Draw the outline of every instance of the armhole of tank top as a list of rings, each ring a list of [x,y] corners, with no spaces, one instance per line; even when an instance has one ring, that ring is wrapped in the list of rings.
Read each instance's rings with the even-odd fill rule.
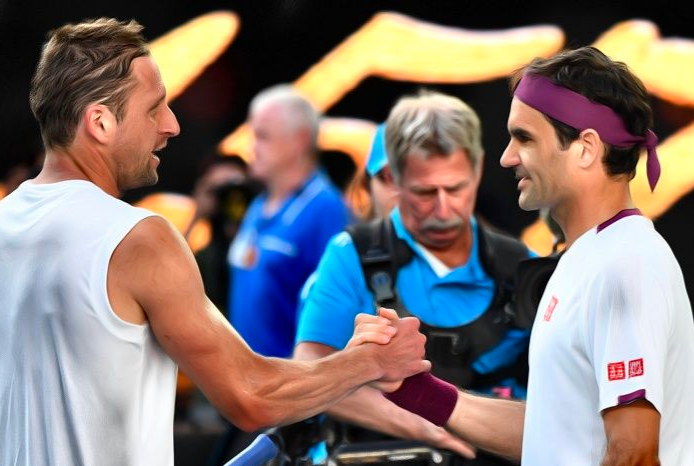
[[[103,248],[93,266],[95,279],[93,283],[96,288],[92,292],[92,297],[101,321],[114,335],[127,341],[139,342],[146,338],[149,331],[149,323],[137,324],[125,321],[114,311],[109,300],[107,283],[108,275],[108,269],[112,255],[117,247],[133,228],[142,221],[157,214],[139,208],[138,212],[133,214],[125,221],[113,227],[104,238]]]

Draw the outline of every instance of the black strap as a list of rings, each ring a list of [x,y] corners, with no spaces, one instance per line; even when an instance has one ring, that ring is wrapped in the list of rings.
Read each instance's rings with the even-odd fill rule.
[[[479,253],[482,266],[495,281],[495,294],[489,307],[479,318],[468,324],[450,328],[439,328],[422,323],[420,329],[427,337],[427,357],[432,360],[434,373],[453,383],[466,388],[485,385],[493,381],[508,378],[505,370],[483,377],[472,370],[472,363],[499,343],[508,329],[515,326],[513,299],[515,290],[516,270],[518,263],[528,258],[528,250],[520,241],[480,226],[478,230]],[[403,239],[398,238],[390,220],[379,219],[370,222],[352,226],[348,229],[357,250],[367,286],[372,292],[377,305],[396,309],[401,317],[412,315],[404,306],[395,287],[398,270],[413,259],[414,253]]]
[[[379,219],[351,226],[346,229],[350,235],[357,250],[367,287],[372,291],[377,306],[390,307],[401,313],[404,308],[396,288],[396,280],[399,269],[413,259],[414,253],[404,240],[397,237],[390,219]]]
[[[515,292],[515,287],[516,271],[519,262],[528,258],[529,254],[527,247],[521,242],[511,237],[480,226],[478,230],[480,258],[482,265],[490,276],[494,277],[497,285],[501,285],[504,291]]]
[[[551,255],[553,256],[531,258],[521,261],[518,265],[516,276],[516,281],[517,291],[514,295],[514,299],[511,305],[513,320],[517,327],[524,329],[531,329],[535,318],[540,301],[550,277],[553,273],[558,263],[560,255]]]

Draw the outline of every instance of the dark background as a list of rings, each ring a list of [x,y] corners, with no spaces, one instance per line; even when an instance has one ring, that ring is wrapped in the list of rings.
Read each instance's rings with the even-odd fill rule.
[[[129,192],[124,199],[133,201],[154,190],[190,193],[200,160],[213,151],[218,143],[244,120],[249,101],[259,90],[277,83],[293,81],[379,11],[396,11],[423,21],[475,30],[490,30],[544,24],[554,24],[564,30],[567,46],[587,45],[620,21],[638,18],[648,19],[659,27],[663,37],[681,36],[694,40],[692,8],[685,3],[653,2],[638,7],[634,2],[549,2],[527,1],[510,3],[495,1],[482,2],[405,0],[393,2],[358,0],[341,1],[311,0],[214,1],[208,0],[166,2],[150,0],[43,2],[35,0],[0,0],[0,167],[0,179],[13,164],[29,161],[42,150],[38,130],[28,107],[29,82],[47,31],[64,23],[99,16],[112,16],[121,19],[134,18],[144,25],[146,38],[153,40],[196,16],[220,9],[233,11],[239,16],[241,24],[238,34],[226,51],[171,105],[182,127],[181,135],[170,142],[162,157],[159,186]],[[516,234],[536,219],[536,213],[521,212],[517,207],[517,196],[513,174],[498,167],[498,159],[508,140],[505,129],[509,98],[505,79],[475,85],[432,85],[428,87],[459,96],[477,110],[483,122],[486,153],[485,173],[478,203],[479,214],[501,228]],[[422,87],[420,83],[396,82],[369,77],[327,112],[328,116],[361,118],[376,121],[385,119],[390,108],[399,96]],[[694,290],[694,254],[690,249],[691,228],[689,219],[694,197],[688,195],[655,223],[669,242],[683,266],[690,290]],[[657,132],[662,139],[694,119],[694,109],[682,108],[654,99]]]

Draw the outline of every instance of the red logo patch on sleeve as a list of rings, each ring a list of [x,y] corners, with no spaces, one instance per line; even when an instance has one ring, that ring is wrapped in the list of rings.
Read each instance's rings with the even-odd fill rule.
[[[632,360],[629,361],[629,378],[641,376],[644,374],[644,370],[643,357],[638,359]]]
[[[608,363],[607,367],[608,375],[608,380],[611,381],[617,380],[621,380],[625,379],[625,364],[622,360],[621,362]]]
[[[545,321],[550,321],[551,318],[555,308],[559,300],[555,297],[557,296],[552,296],[543,318],[544,318]]]

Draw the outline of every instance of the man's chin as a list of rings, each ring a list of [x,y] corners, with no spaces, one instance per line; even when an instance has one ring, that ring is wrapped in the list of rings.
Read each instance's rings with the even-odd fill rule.
[[[140,188],[152,186],[156,185],[158,181],[158,175],[156,172],[152,172],[145,176],[140,178],[132,182],[120,187],[121,192],[123,191]]]
[[[521,194],[518,200],[518,204],[521,209],[525,211],[536,211],[543,207],[537,200],[532,199],[525,197]]]
[[[444,250],[449,248],[453,246],[455,242],[459,235],[459,233],[456,229],[456,231],[436,233],[432,232],[428,232],[421,241],[427,248],[435,250]]]
[[[524,211],[537,211],[542,207],[530,205],[526,205],[520,202],[519,203],[519,207]]]
[[[262,181],[266,179],[268,175],[268,171],[264,165],[258,162],[251,163],[249,172],[252,178]]]
[[[153,170],[148,171],[145,175],[140,181],[140,187],[146,187],[153,186],[157,184],[159,179],[158,173],[155,169],[151,169]]]

